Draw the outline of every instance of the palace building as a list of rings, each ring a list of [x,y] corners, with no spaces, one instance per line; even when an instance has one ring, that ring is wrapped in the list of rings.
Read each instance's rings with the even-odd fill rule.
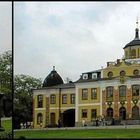
[[[56,126],[61,119],[61,126],[67,127],[82,126],[83,118],[90,127],[97,118],[105,118],[107,121],[113,118],[117,121],[127,121],[132,123],[137,120],[140,124],[140,61],[140,47],[139,30],[137,25],[135,32],[135,38],[130,42],[124,46],[124,56],[122,59],[118,59],[114,62],[107,62],[107,67],[101,69],[83,73],[78,80],[74,82],[64,83],[62,78],[57,72],[54,67],[50,73],[45,79],[42,88],[38,89],[33,89],[33,122],[34,128],[43,128],[52,126]]]

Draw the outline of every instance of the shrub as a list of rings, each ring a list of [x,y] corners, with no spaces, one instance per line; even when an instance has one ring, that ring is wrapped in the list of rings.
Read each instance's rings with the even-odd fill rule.
[[[0,135],[0,139],[12,139],[12,132],[4,132]]]

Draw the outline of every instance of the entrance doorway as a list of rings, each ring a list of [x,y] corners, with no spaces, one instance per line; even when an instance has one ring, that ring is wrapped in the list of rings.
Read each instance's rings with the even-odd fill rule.
[[[107,116],[108,118],[112,118],[113,116],[113,109],[112,108],[108,108],[107,111]]]
[[[50,121],[53,126],[55,123],[55,113],[51,113],[50,116]]]
[[[75,125],[75,109],[70,109],[63,112],[63,126],[66,127],[74,127]]]
[[[125,107],[121,107],[119,110],[119,115],[122,120],[125,120],[126,118],[126,111]]]

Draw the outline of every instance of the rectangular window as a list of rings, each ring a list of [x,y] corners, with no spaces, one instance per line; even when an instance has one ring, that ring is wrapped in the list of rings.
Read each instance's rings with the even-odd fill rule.
[[[87,109],[82,109],[82,118],[87,118]]]
[[[126,95],[126,86],[120,86],[119,89],[119,93],[120,97],[125,97]]]
[[[43,95],[38,95],[38,108],[42,108],[43,106]]]
[[[108,98],[113,97],[113,87],[111,86],[109,87],[107,87],[106,90],[106,97]]]
[[[88,98],[88,90],[86,89],[82,89],[82,100],[87,100]]]
[[[91,119],[98,117],[97,116],[97,109],[92,109],[91,112]]]
[[[140,86],[138,85],[133,85],[132,88],[132,96],[139,96]]]
[[[67,96],[68,95],[64,94],[62,96],[62,104],[67,104]]]
[[[75,94],[71,94],[70,96],[71,100],[70,98],[71,104],[75,104]]]
[[[91,88],[91,99],[97,99],[97,88],[93,88],[92,90]]]
[[[55,104],[56,102],[56,96],[55,95],[51,95],[50,100],[51,98],[50,102],[51,100],[51,104]]]

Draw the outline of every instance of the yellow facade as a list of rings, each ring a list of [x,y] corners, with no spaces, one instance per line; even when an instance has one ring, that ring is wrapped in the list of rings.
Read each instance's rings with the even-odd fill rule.
[[[129,49],[131,48],[126,48],[124,49],[125,53],[125,59],[131,59],[140,58],[140,47],[136,48]]]
[[[37,105],[38,101],[37,103],[37,96],[39,95],[35,96],[34,97],[33,101],[34,99],[34,108],[33,109],[34,115],[33,119],[34,123],[34,128],[40,128],[45,127],[46,123],[46,121],[47,120],[43,119],[42,126],[39,124],[37,124],[37,116],[40,112],[42,114],[43,118],[46,118],[46,99],[44,94],[43,97],[43,107],[42,108],[38,108],[38,103]]]
[[[59,117],[59,112],[61,112],[62,113],[70,108],[74,108],[73,109],[75,108],[75,103],[71,103],[71,94],[75,94],[72,92],[70,93],[66,92],[68,93],[63,92],[59,93],[60,92],[58,92],[50,94],[48,98],[49,98],[49,102],[47,104],[46,95],[41,94],[35,95],[33,101],[34,99],[34,105],[33,112],[34,112],[33,116],[34,128],[42,128],[46,127],[47,123],[46,125],[46,105],[49,104],[49,124],[51,124],[51,113],[54,113],[55,114],[55,118],[54,120],[56,125],[58,122],[58,120],[60,116]],[[39,95],[43,95],[43,104],[42,108],[38,108],[38,102],[37,100]],[[37,116],[40,112],[41,113],[43,118],[42,126],[39,125],[41,124],[37,124]],[[52,104],[50,100],[51,100],[50,97],[51,99],[51,95],[55,95],[55,103]],[[62,96],[65,95],[67,96],[67,102],[65,103],[62,102]]]
[[[140,65],[136,63],[130,64],[126,64],[126,63],[124,60],[118,64],[114,65],[111,65],[111,64],[106,68],[103,70],[103,76],[104,78],[108,78],[108,74],[109,72],[113,72],[113,76],[111,77],[119,77],[120,76],[120,72],[123,71],[127,72],[126,73],[126,76],[133,76],[134,74],[134,70],[139,70],[140,72]]]
[[[100,105],[87,105],[89,106],[85,105],[86,106],[80,106],[79,109],[78,115],[79,113],[78,117],[79,115],[79,120],[78,118],[79,122],[82,122],[83,119],[87,120],[85,121],[88,122],[92,122],[94,120],[91,116],[91,111],[92,109],[96,109],[97,111],[97,117],[101,117],[100,112]],[[82,117],[82,109],[87,109],[87,117]]]
[[[92,99],[91,96],[91,92],[92,88],[84,88],[85,89],[89,90],[88,91],[88,99],[87,100],[83,100],[82,97],[82,92],[83,88],[82,88],[80,89],[79,90],[79,101],[80,105],[82,102],[82,104],[93,103],[99,103],[100,101],[100,88],[99,87],[95,88],[97,89],[97,98],[96,99]]]

